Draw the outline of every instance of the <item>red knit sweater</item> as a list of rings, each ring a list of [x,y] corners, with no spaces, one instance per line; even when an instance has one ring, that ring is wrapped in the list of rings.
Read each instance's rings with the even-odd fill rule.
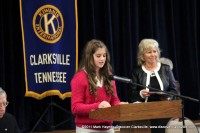
[[[105,86],[99,87],[98,88],[97,92],[97,96],[91,95],[89,91],[89,86],[86,72],[84,71],[79,71],[79,72],[75,74],[71,82],[72,95],[71,98],[71,105],[72,113],[76,116],[75,120],[76,126],[86,128],[93,128],[98,129],[95,127],[101,127],[101,125],[110,126],[112,125],[112,121],[108,120],[100,120],[90,119],[89,116],[90,111],[97,109],[100,102],[105,101],[109,102],[112,105],[110,106],[118,105],[120,102],[119,98],[118,98],[116,90],[116,86],[115,81],[112,81],[113,86],[114,90],[114,96],[107,96],[105,88]],[[101,128],[98,130],[102,130]]]

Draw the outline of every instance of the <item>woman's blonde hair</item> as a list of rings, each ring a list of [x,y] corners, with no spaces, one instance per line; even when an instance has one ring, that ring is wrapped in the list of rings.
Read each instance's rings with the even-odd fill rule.
[[[138,46],[137,61],[137,62],[139,66],[143,65],[145,61],[144,60],[143,56],[145,52],[153,48],[154,48],[156,49],[158,54],[157,58],[157,62],[159,61],[160,55],[161,49],[160,51],[159,45],[157,41],[153,39],[145,39],[141,40],[141,41]]]

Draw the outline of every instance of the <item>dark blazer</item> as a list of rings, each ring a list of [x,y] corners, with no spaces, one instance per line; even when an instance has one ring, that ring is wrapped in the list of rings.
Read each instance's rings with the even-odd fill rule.
[[[19,133],[21,132],[18,126],[17,122],[15,118],[12,114],[8,113],[5,113],[3,117],[1,118],[0,119],[0,133]]]
[[[132,74],[131,77],[133,82],[133,86],[132,84],[131,87],[129,94],[129,102],[144,101],[144,98],[141,97],[139,93],[140,93],[140,90],[144,89],[146,87],[147,73],[143,70],[141,66],[140,66],[136,68],[130,73]],[[163,90],[167,92],[171,92],[176,94],[177,93],[176,88],[176,81],[174,77],[173,73],[169,66],[164,64],[161,64],[160,69],[158,71],[158,75],[159,75],[161,80],[163,84]],[[137,85],[134,85],[134,83],[142,85],[142,87]],[[151,96],[148,98],[151,99]],[[171,98],[173,99],[172,95]]]

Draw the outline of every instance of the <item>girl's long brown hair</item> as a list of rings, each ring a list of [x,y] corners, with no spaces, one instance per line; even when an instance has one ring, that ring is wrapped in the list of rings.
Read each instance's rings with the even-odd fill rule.
[[[111,80],[109,79],[109,75],[111,75],[112,67],[111,69],[110,60],[110,55],[108,50],[106,46],[102,41],[94,39],[90,40],[92,41],[87,42],[87,43],[82,54],[82,57],[79,66],[79,71],[83,69],[87,72],[89,87],[90,85],[90,94],[97,95],[97,85],[96,87],[97,80],[95,79],[96,75],[95,67],[96,68],[94,61],[93,55],[97,50],[99,48],[105,48],[106,52],[106,60],[104,65],[99,71],[99,75],[102,79],[103,77],[103,82],[106,87],[106,91],[107,95],[113,95],[113,87],[111,83]]]

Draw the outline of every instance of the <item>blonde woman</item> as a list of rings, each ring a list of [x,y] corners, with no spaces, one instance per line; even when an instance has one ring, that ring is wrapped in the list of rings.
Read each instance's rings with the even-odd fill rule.
[[[138,53],[137,57],[138,67],[133,70],[132,73],[132,79],[134,83],[140,84],[144,86],[144,87],[137,86],[133,86],[129,96],[130,102],[134,102],[138,101],[143,102],[147,102],[165,100],[172,100],[173,96],[160,95],[163,93],[159,93],[159,89],[160,90],[168,92],[177,93],[176,90],[176,82],[173,74],[171,69],[170,69],[169,65],[163,64],[160,63],[160,50],[159,45],[157,41],[153,39],[143,39],[139,44],[138,49]],[[167,124],[166,120],[154,120],[156,121],[152,121],[152,125],[165,125]],[[152,129],[152,133],[154,132],[165,133],[164,129],[156,129]],[[150,88],[154,88],[158,90],[153,90]]]

